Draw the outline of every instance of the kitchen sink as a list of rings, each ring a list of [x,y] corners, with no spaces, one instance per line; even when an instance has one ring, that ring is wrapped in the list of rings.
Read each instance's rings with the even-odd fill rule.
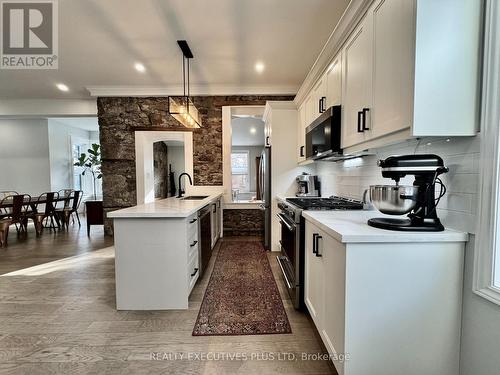
[[[208,197],[209,196],[187,196],[180,199],[184,200],[202,200]]]

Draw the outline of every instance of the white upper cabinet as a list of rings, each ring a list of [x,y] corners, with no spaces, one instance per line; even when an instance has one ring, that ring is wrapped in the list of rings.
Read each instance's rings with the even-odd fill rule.
[[[305,102],[298,108],[298,112],[297,141],[298,139],[297,146],[297,162],[299,163],[305,160],[305,135],[306,119]]]
[[[343,101],[342,122],[342,147],[347,147],[361,143],[365,140],[365,131],[369,129],[370,125],[369,121],[363,121],[363,118],[369,117],[368,113],[372,106],[372,87],[371,83],[372,71],[372,48],[373,44],[372,19],[371,17],[365,17],[361,23],[355,30],[346,43],[343,52],[344,60],[343,93],[342,97]]]
[[[340,52],[334,59],[330,65],[326,73],[325,72],[326,78],[326,108],[337,105],[341,105],[342,91],[342,58]]]
[[[370,131],[370,138],[376,138],[410,127],[412,123],[413,78],[414,55],[414,2],[407,0],[377,0],[371,10],[373,21],[373,104],[370,114],[372,125]]]
[[[310,91],[302,96],[306,105],[306,120],[307,126],[325,109],[333,105],[342,104],[342,147],[347,154],[415,137],[430,136],[472,136],[477,134],[480,73],[481,1],[457,0],[374,0],[361,20],[346,33],[347,37],[319,80],[312,84],[306,81]],[[323,55],[317,60],[328,61]]]

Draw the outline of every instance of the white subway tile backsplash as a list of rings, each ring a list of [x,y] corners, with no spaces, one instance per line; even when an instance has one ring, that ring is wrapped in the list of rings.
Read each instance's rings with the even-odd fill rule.
[[[447,194],[440,200],[438,213],[445,226],[474,233],[476,222],[480,157],[480,142],[479,137],[456,137],[452,138],[426,138],[411,140],[379,149],[373,150],[374,154],[360,158],[353,159],[342,162],[316,162],[316,172],[320,179],[322,186],[322,196],[340,195],[358,199],[362,198],[364,190],[375,184],[393,184],[393,180],[382,178],[380,169],[377,165],[377,160],[393,155],[420,153],[433,153],[442,157],[450,171],[441,177],[447,188]],[[411,185],[413,181],[413,176],[407,176],[399,182],[403,185]]]

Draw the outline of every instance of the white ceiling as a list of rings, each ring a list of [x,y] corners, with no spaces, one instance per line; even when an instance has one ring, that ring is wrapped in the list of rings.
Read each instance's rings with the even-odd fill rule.
[[[59,0],[59,70],[0,70],[0,98],[82,98],[90,96],[85,87],[95,86],[160,87],[172,87],[182,83],[181,56],[176,40],[187,39],[195,57],[192,63],[191,83],[195,86],[212,88],[233,86],[248,92],[261,89],[295,94],[350,0],[140,0],[89,0],[83,1]],[[257,61],[265,62],[265,71],[261,74],[255,73],[254,66]],[[62,93],[54,87],[59,81],[70,87],[69,93]],[[148,70],[143,75],[133,68],[136,62],[142,62]]]
[[[55,121],[62,124],[76,128],[88,131],[99,131],[98,119],[95,117],[81,117],[77,118],[49,118],[50,120]]]
[[[264,146],[264,122],[260,119],[252,117],[245,117],[241,118],[233,118],[231,122],[232,132],[232,146]],[[250,132],[252,128],[255,129],[255,133]]]

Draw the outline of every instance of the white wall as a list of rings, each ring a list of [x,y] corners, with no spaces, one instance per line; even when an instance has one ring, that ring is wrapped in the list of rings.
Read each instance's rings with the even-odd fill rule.
[[[50,190],[50,169],[49,152],[48,121],[45,119],[2,119],[0,122],[0,191],[5,190],[12,190],[33,195],[34,196]]]
[[[49,119],[48,124],[49,151],[50,163],[50,173],[51,191],[57,191],[72,187],[72,179],[73,169],[71,151],[71,141],[72,137],[88,141],[90,144],[90,132],[82,129],[71,127],[57,120]]]
[[[472,233],[476,231],[480,153],[479,137],[458,138],[431,138],[421,139],[418,153],[434,153],[441,156],[451,171],[442,178],[448,190],[439,205],[438,213],[445,226],[462,230]],[[471,235],[466,251],[463,298],[461,353],[461,375],[491,375],[499,373],[500,363],[499,349],[500,337],[500,306],[488,301],[472,292],[472,281],[474,261],[474,235]],[[399,154],[414,153],[418,141],[410,141],[401,144],[377,150],[378,155],[336,163],[326,162],[316,162],[316,168],[322,182],[323,196],[335,194],[361,198],[364,190],[371,184],[381,183],[385,185],[392,180],[381,178],[380,169],[375,165],[377,158],[383,158],[391,154]],[[400,183],[411,183],[411,178],[407,178]]]
[[[0,184],[0,190],[12,190],[22,193],[26,193],[36,196],[44,192],[53,191],[72,187],[72,178],[71,139],[75,138],[91,144],[90,138],[92,134],[98,137],[98,133],[91,132],[66,125],[62,120],[46,119],[0,119],[0,161],[1,165]],[[91,190],[91,181],[83,181]]]

